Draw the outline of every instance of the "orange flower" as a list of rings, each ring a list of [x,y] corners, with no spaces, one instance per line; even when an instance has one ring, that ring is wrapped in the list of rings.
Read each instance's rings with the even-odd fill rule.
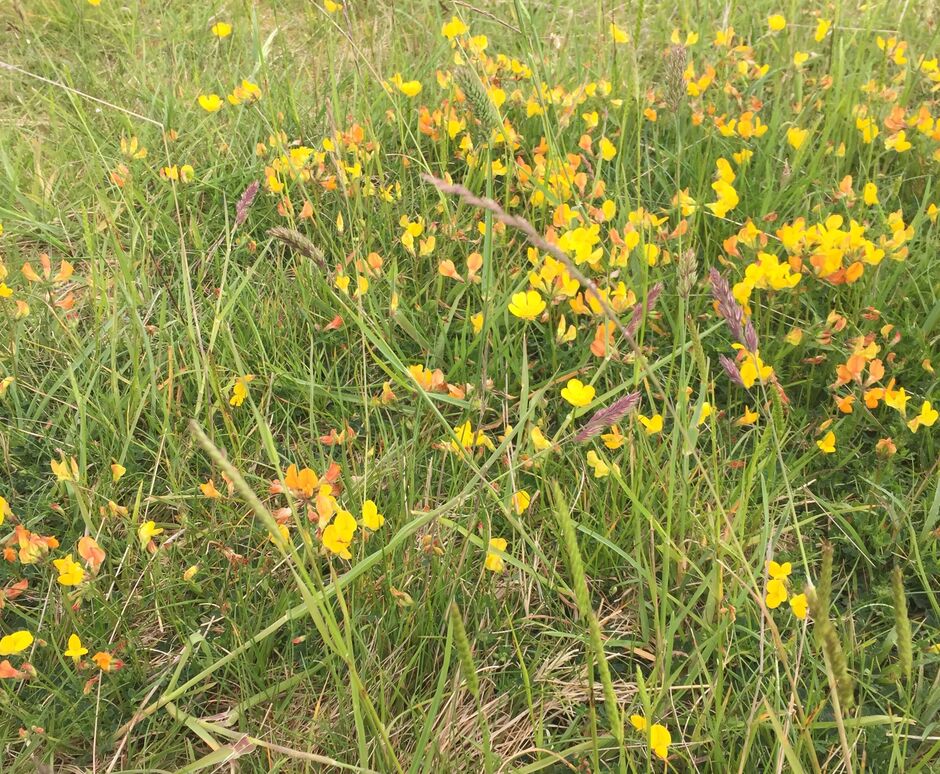
[[[3,661],[0,661],[0,679],[22,679],[27,677],[28,673],[24,671],[20,671],[13,667],[8,659],[4,659]]]
[[[74,271],[74,267],[68,260],[61,260],[58,270],[54,276],[52,274],[52,266],[50,258],[47,253],[43,253],[38,256],[42,271],[41,276],[35,271],[29,262],[24,263],[21,270],[24,277],[31,282],[39,282],[44,281],[56,284],[66,282],[72,275]]]
[[[79,555],[93,573],[97,573],[106,557],[106,553],[102,550],[97,542],[90,536],[84,536],[79,540],[77,549]]]
[[[217,489],[212,478],[208,478],[206,482],[199,485],[199,487],[205,497],[212,499],[221,498],[221,494]]]
[[[123,666],[123,662],[108,652],[100,651],[92,655],[92,661],[98,666],[101,671],[106,672],[116,671]]]
[[[308,499],[312,497],[319,484],[319,480],[315,472],[307,467],[299,471],[295,464],[291,464],[288,468],[285,474],[284,485],[298,495]]]

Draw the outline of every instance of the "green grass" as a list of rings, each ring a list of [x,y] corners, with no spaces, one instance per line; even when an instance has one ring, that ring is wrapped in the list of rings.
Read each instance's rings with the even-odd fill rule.
[[[580,4],[566,2],[354,3],[335,15],[300,1],[227,4],[18,0],[0,7],[0,257],[11,295],[0,303],[0,404],[0,493],[9,503],[0,542],[15,549],[17,524],[61,544],[37,562],[0,561],[0,636],[26,629],[35,643],[6,659],[31,675],[0,680],[0,771],[145,771],[514,771],[931,771],[940,766],[939,502],[936,425],[911,432],[906,425],[927,399],[940,404],[935,372],[940,314],[940,220],[933,219],[940,130],[906,126],[911,151],[886,149],[892,107],[940,118],[940,93],[919,62],[938,55],[938,13],[932,2],[738,4]],[[545,294],[548,319],[525,323],[507,310],[512,295],[530,287],[525,236],[419,178],[446,175],[558,238],[553,209],[530,201],[546,182],[526,178],[542,139],[547,155],[581,154],[586,186],[571,185],[567,203],[588,219],[606,198],[617,212],[600,230],[601,264],[579,266],[603,287],[622,281],[641,303],[658,282],[664,291],[636,332],[637,351],[615,330],[616,352],[598,358],[589,348],[604,314],[579,314]],[[717,358],[734,355],[731,333],[713,308],[708,269],[739,283],[758,249],[726,242],[749,219],[768,236],[764,250],[787,259],[775,231],[800,217],[814,225],[835,214],[864,223],[872,241],[891,238],[890,213],[914,228],[905,261],[886,258],[849,285],[817,278],[808,256],[796,288],[752,291],[751,318],[787,402],[769,382],[747,390],[730,383]],[[508,98],[498,111],[518,135],[519,148],[487,141],[490,106],[454,103],[465,130],[449,138],[445,119],[455,92],[436,80],[458,69],[440,27],[456,13],[488,41],[487,56],[502,53],[531,67],[531,79],[499,73]],[[386,522],[367,539],[357,531],[349,562],[327,551],[303,501],[268,491],[292,463],[324,474],[333,462],[341,471],[339,503],[358,517],[365,499],[375,500]],[[905,416],[884,404],[866,408],[861,385],[831,386],[864,335],[910,398]],[[359,153],[326,155],[309,179],[286,180],[293,212],[267,186],[265,167],[289,147],[311,147],[361,126]],[[663,414],[664,432],[648,436],[634,415],[622,420],[623,447],[573,440],[593,412],[639,390],[643,415]],[[768,560],[792,562],[789,595],[831,587],[806,621],[764,604]],[[107,558],[78,588],[59,585],[53,564],[91,534]],[[735,169],[738,204],[722,219],[708,211],[717,162],[749,147],[754,155]],[[620,267],[611,225],[623,236],[630,211],[667,215]],[[228,95],[245,78],[260,85],[262,99],[209,114],[197,105],[198,94]],[[768,129],[761,138],[722,137],[713,119],[754,109]],[[526,101],[542,88],[604,87],[527,116]],[[431,255],[411,254],[401,243],[403,215],[437,238]],[[701,98],[687,95],[681,58],[719,71]],[[75,266],[67,282],[26,279],[42,253]],[[671,732],[668,763],[655,756],[632,714]],[[559,393],[573,375],[597,388],[590,408],[573,409]],[[441,371],[452,392],[419,390],[407,369],[417,363]],[[322,263],[267,233],[274,225],[298,229],[324,257]],[[447,450],[465,421],[490,441],[463,455]],[[751,49],[729,53],[711,42],[726,22]],[[698,205],[680,236],[674,195],[685,188]],[[384,262],[357,298],[357,265],[373,252]],[[897,64],[876,45],[877,36],[907,41],[907,64]],[[881,134],[868,145],[855,125],[859,104],[877,120]],[[236,224],[236,203],[253,180],[263,185],[243,224]],[[446,111],[438,139],[421,132],[420,108]],[[414,99],[382,84],[397,72],[424,85]],[[504,571],[486,569],[487,544],[505,537]],[[49,462],[75,458],[77,481],[57,481]],[[702,36],[682,53],[669,49],[673,27]],[[457,80],[486,78],[480,56],[470,55]],[[189,182],[163,180],[161,167],[192,164]],[[73,632],[90,652],[77,664],[63,653]],[[102,673],[89,657],[108,651],[124,666]],[[120,138],[138,137],[146,158],[122,156]],[[236,380],[253,374],[244,404],[230,404]],[[162,529],[149,552],[137,537],[147,521]],[[816,447],[829,419],[837,440],[833,455]],[[555,339],[560,315],[578,330],[573,343]],[[208,30],[220,18],[233,23],[233,36],[219,41]],[[670,252],[651,267],[640,252],[650,242]],[[612,466],[608,477],[594,478],[589,449]],[[469,253],[483,255],[477,283],[466,281]],[[799,150],[787,143],[789,127],[812,130]],[[530,434],[538,425],[554,445],[538,452]],[[852,684],[846,690],[832,642],[839,643]],[[855,394],[853,413],[840,413],[833,397]],[[479,163],[467,165],[462,136],[472,137]],[[787,29],[771,34],[766,16],[784,13]],[[819,17],[834,21],[824,41],[813,40]],[[867,181],[878,184],[878,205],[861,201]],[[632,43],[612,43],[610,21],[629,33]],[[463,282],[439,274],[441,260],[452,260]],[[618,149],[608,161],[596,152],[603,135]],[[520,514],[511,497],[524,488],[533,500]],[[211,478],[223,497],[208,499],[198,486]],[[332,446],[320,439],[335,430],[355,436]],[[735,424],[748,407],[760,415],[754,426]],[[896,454],[875,453],[880,438],[892,438]],[[849,174],[856,202],[836,195]],[[745,78],[723,59],[747,62]],[[822,566],[832,544],[831,580]]]

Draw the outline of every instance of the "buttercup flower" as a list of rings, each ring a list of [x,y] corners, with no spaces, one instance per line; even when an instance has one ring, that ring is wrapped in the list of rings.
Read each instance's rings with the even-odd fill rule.
[[[201,108],[207,112],[212,113],[216,112],[224,106],[224,103],[218,94],[212,93],[210,94],[203,94],[198,97],[198,102]]]
[[[524,292],[513,294],[511,301],[508,307],[511,314],[522,319],[531,321],[538,317],[546,309],[546,304],[544,300],[538,292],[534,290],[529,290]]]
[[[0,656],[15,655],[29,648],[34,639],[32,634],[25,630],[20,630],[0,638]]]
[[[790,562],[778,563],[772,560],[767,563],[767,571],[770,578],[767,582],[766,587],[766,591],[765,602],[768,608],[775,609],[788,599],[787,581],[792,571],[792,566]]]
[[[560,392],[563,399],[573,406],[580,408],[588,405],[593,401],[596,391],[593,386],[584,384],[582,381],[576,378],[571,378]]]
[[[806,595],[807,594],[801,593],[790,598],[789,602],[791,610],[795,617],[801,620],[806,620],[808,609],[808,603]]]

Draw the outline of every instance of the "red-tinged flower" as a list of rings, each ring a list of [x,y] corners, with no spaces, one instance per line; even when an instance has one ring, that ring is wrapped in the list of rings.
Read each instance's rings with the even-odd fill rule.
[[[122,660],[115,658],[110,652],[99,651],[92,656],[92,660],[99,668],[103,672],[109,672],[116,671],[122,668],[124,664]]]
[[[334,461],[330,463],[323,477],[323,481],[331,485],[333,489],[334,493],[338,494],[342,488],[339,484],[339,480],[342,472],[340,465]]]
[[[106,557],[106,553],[98,544],[95,539],[89,536],[84,536],[79,540],[77,549],[79,555],[93,573],[97,573]]]
[[[0,662],[0,679],[23,679],[28,677],[28,673],[15,669],[7,658]]]
[[[7,601],[12,601],[22,594],[28,587],[28,580],[24,578],[17,582],[10,585],[3,589],[0,589],[0,611],[2,611]]]

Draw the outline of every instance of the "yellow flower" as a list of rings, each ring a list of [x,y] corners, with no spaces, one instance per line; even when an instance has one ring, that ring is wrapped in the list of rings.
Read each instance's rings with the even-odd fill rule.
[[[513,506],[517,515],[520,515],[527,510],[531,501],[531,496],[525,489],[521,489],[513,494],[512,499]]]
[[[325,10],[329,13],[335,13],[342,9],[343,7],[342,3],[338,3],[333,0],[324,0],[324,6]]]
[[[471,315],[470,320],[474,334],[477,335],[482,331],[484,322],[484,316],[482,312]]]
[[[504,569],[504,562],[503,558],[499,552],[505,552],[508,544],[506,539],[502,538],[491,538],[489,542],[490,551],[488,550],[485,561],[485,568],[496,573],[501,573]]]
[[[142,523],[139,527],[137,533],[141,548],[146,548],[153,537],[164,532],[163,528],[158,528],[153,520]]]
[[[31,633],[24,630],[20,630],[5,636],[0,639],[0,656],[14,655],[21,652],[29,647],[33,642],[33,637]]]
[[[205,497],[212,499],[216,499],[221,498],[221,494],[217,489],[212,478],[210,478],[204,483],[199,484],[199,488]]]
[[[241,86],[236,86],[232,93],[227,96],[228,102],[233,105],[239,105],[243,103],[250,103],[261,99],[262,93],[258,85],[243,78]]]
[[[533,446],[538,453],[552,448],[552,442],[546,437],[541,429],[536,426],[530,432],[530,437]]]
[[[827,35],[831,27],[831,21],[821,18],[817,25],[814,35],[814,40],[817,42],[821,42]]]
[[[213,25],[211,29],[212,34],[221,39],[229,36],[232,32],[232,24],[221,21]]]
[[[323,530],[322,543],[328,550],[344,559],[350,560],[352,556],[349,549],[354,534],[358,527],[356,521],[348,511],[339,510],[329,525]]]
[[[862,139],[865,144],[869,144],[880,134],[880,130],[876,122],[870,117],[858,117],[856,120],[856,127],[862,134]]]
[[[767,564],[767,571],[769,576],[773,579],[784,581],[789,577],[792,572],[792,562],[777,563],[776,561],[770,560]]]
[[[376,505],[373,500],[369,499],[363,503],[361,520],[363,526],[370,530],[375,531],[381,527],[385,521],[384,515],[379,513]]]
[[[912,145],[906,138],[906,132],[903,129],[891,137],[886,137],[884,143],[886,148],[895,150],[898,154],[904,152],[910,149]]]
[[[455,452],[459,452],[473,448],[474,446],[481,447],[485,447],[491,450],[495,448],[492,442],[481,429],[474,433],[471,422],[468,419],[464,424],[453,427],[454,434],[458,439],[448,441],[448,448]]]
[[[621,448],[627,439],[622,433],[618,425],[612,425],[609,432],[601,435],[601,439],[605,447],[611,450],[615,450]]]
[[[755,424],[759,417],[758,412],[752,410],[746,406],[743,415],[735,421],[735,424],[739,426],[749,426]]]
[[[83,581],[85,574],[84,568],[79,563],[75,562],[71,554],[61,559],[54,560],[53,564],[59,573],[58,582],[62,585],[67,586],[78,585]]]
[[[122,135],[120,141],[120,146],[122,154],[133,160],[139,160],[147,157],[148,153],[147,148],[139,145],[139,141],[136,135],[132,135],[129,139]]]
[[[824,453],[829,454],[834,453],[836,449],[836,437],[834,432],[830,430],[824,437],[816,442],[817,447]]]
[[[786,26],[786,18],[781,14],[774,14],[768,17],[768,26],[771,31],[776,32],[782,31]]]
[[[455,16],[452,16],[451,20],[442,26],[441,34],[452,42],[457,36],[465,34],[470,30],[465,23]]]
[[[696,426],[698,427],[704,424],[713,412],[712,407],[710,403],[706,401],[702,405],[698,418],[696,422]]]
[[[102,0],[88,0],[88,2],[91,6],[96,7],[100,5],[101,1]]]
[[[798,149],[803,145],[809,134],[809,130],[796,127],[791,127],[787,132],[787,141],[794,149]]]
[[[592,468],[594,477],[599,479],[607,477],[611,471],[611,467],[593,450],[587,451],[586,460],[587,464]]]
[[[124,476],[126,472],[126,468],[122,465],[116,462],[113,462],[110,467],[112,474],[112,479],[115,484]]]
[[[616,146],[606,137],[602,137],[599,143],[601,157],[606,161],[610,161],[616,156],[617,152]]]
[[[618,44],[623,44],[629,42],[629,37],[628,33],[619,27],[615,23],[611,23],[609,28],[611,36],[614,42]]]
[[[404,81],[400,73],[396,73],[391,77],[390,82],[396,86],[402,93],[411,98],[417,96],[422,90],[422,84],[416,80]]]
[[[210,113],[213,113],[221,109],[224,105],[224,103],[218,94],[212,93],[210,94],[203,94],[198,97],[198,103],[204,110]]]
[[[904,388],[894,389],[894,381],[893,379],[885,389],[884,394],[884,400],[885,404],[898,411],[903,415],[906,411],[906,404],[909,398]]]
[[[932,427],[940,415],[937,409],[934,409],[930,401],[923,401],[920,413],[909,421],[908,425],[912,432],[916,433],[920,426]],[[0,516],[0,523],[2,523],[2,516]]]
[[[806,620],[808,609],[808,602],[805,594],[801,593],[790,598],[789,602],[793,615],[801,620]]]
[[[878,196],[878,189],[876,184],[868,181],[863,188],[863,200],[866,205],[871,206],[875,205],[879,203]]]
[[[655,723],[650,730],[650,747],[654,754],[662,760],[666,760],[668,756],[668,749],[672,741],[671,735],[667,728],[661,724]]]
[[[229,400],[230,405],[234,407],[238,407],[242,405],[249,394],[247,384],[254,380],[254,375],[250,374],[237,378],[232,388],[232,393]]]
[[[79,635],[73,633],[68,640],[68,646],[63,655],[73,658],[77,663],[82,655],[88,654],[88,649],[83,646]]]
[[[4,523],[5,518],[9,516],[12,517],[13,513],[7,501],[4,497],[0,496],[0,526]]]
[[[63,456],[59,461],[55,460],[50,460],[50,466],[58,481],[76,481],[78,478],[78,469],[76,460],[72,458],[68,460]]]
[[[763,383],[770,379],[773,374],[773,367],[765,364],[757,353],[746,352],[746,356],[739,369],[740,375],[745,388],[749,389],[759,380]]]
[[[687,47],[695,45],[698,41],[700,36],[697,32],[688,32],[683,43],[683,42],[680,36],[680,32],[679,28],[673,28],[670,38],[671,43],[675,45],[683,45]]]
[[[546,307],[546,303],[539,293],[533,289],[527,291],[513,294],[508,308],[511,314],[524,320],[533,320],[543,313]]]
[[[784,581],[779,579],[774,578],[767,582],[765,599],[767,607],[774,610],[788,598],[788,593]]]
[[[571,378],[560,392],[563,399],[573,406],[578,407],[583,407],[588,405],[593,401],[596,391],[594,387],[590,385],[586,385],[577,378]]]
[[[630,722],[637,731],[643,732],[649,730],[648,742],[651,750],[656,756],[665,761],[668,757],[668,749],[672,741],[671,735],[667,728],[659,723],[655,723],[650,727],[645,717],[635,714],[630,716]]]
[[[638,419],[643,426],[647,435],[653,435],[661,432],[663,428],[663,419],[662,415],[657,413],[650,417],[640,414],[637,415]]]
[[[716,179],[711,186],[719,198],[714,202],[705,203],[707,207],[718,217],[725,217],[730,211],[736,207],[740,200],[736,190],[733,185],[736,176],[729,163],[725,158],[719,158],[716,162]]]

